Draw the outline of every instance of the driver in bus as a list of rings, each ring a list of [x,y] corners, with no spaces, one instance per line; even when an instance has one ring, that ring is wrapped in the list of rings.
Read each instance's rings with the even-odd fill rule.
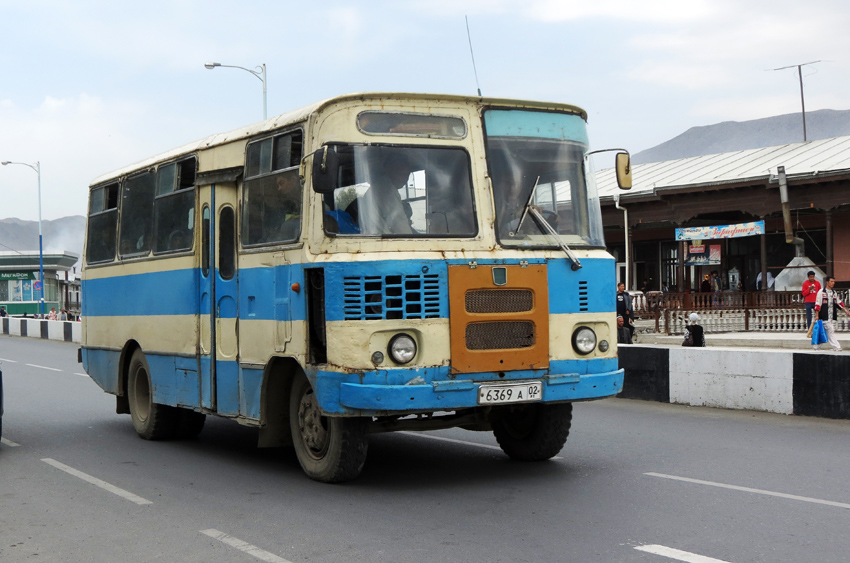
[[[266,205],[265,216],[265,241],[277,241],[294,240],[300,231],[301,186],[297,173],[290,172],[276,176],[276,187]]]
[[[399,190],[407,184],[411,173],[411,167],[406,157],[396,152],[386,155],[381,163],[378,177],[364,194],[361,206],[370,210],[368,224],[360,225],[367,234],[414,234],[409,215],[405,210],[404,203],[399,194]],[[365,215],[361,209],[361,215]]]

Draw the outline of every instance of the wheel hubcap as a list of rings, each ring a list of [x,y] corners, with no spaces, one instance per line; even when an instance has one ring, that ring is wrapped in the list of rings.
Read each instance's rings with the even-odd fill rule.
[[[314,458],[319,458],[323,457],[327,450],[328,436],[328,431],[325,417],[322,416],[314,395],[309,389],[302,397],[299,405],[298,418],[299,429],[302,440],[307,449]]]

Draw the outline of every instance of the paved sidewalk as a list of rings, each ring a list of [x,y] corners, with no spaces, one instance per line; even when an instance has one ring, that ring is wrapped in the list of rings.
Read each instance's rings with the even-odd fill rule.
[[[732,333],[705,333],[707,347],[715,346],[725,347],[770,348],[812,350],[811,341],[804,332],[796,333],[742,332]],[[668,336],[664,334],[638,332],[635,344],[655,344],[669,346],[681,346],[683,338],[682,334]],[[850,333],[840,333],[837,338],[842,347],[842,353],[850,353]],[[822,344],[820,349],[825,352],[831,352],[831,347],[827,344]]]

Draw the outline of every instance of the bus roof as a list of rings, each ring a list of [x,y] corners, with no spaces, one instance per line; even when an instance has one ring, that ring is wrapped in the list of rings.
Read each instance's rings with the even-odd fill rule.
[[[183,155],[244,139],[269,131],[273,131],[302,121],[312,114],[330,106],[356,100],[419,100],[470,103],[482,106],[501,106],[564,111],[580,115],[586,122],[588,114],[578,106],[560,103],[498,98],[441,94],[368,92],[347,94],[323,100],[298,109],[269,118],[265,120],[224,133],[215,134],[156,155],[97,177],[91,182],[91,186],[95,186]]]

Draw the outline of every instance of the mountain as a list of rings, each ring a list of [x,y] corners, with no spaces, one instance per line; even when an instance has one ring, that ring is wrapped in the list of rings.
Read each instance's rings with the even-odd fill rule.
[[[69,251],[82,257],[86,221],[86,217],[77,215],[64,217],[58,219],[42,221],[43,249],[45,253]],[[14,218],[0,219],[0,251],[12,251],[39,250],[38,227],[38,221],[27,221]]]
[[[803,142],[802,119],[800,112],[741,122],[730,121],[707,126],[693,127],[676,137],[656,146],[634,154],[632,160],[634,164],[678,159],[697,156]],[[806,113],[807,140],[813,140],[850,135],[850,110],[818,110]]]

